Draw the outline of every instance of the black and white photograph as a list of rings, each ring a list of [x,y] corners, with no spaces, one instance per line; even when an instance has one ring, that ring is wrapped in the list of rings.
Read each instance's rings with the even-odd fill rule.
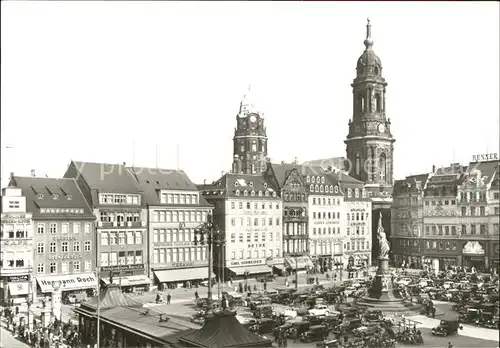
[[[500,196],[500,3],[489,1],[45,1],[1,1],[1,116],[0,348],[406,348],[499,348]]]

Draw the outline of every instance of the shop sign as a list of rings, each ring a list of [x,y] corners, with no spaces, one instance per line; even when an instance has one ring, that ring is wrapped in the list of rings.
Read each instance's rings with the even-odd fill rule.
[[[229,263],[229,267],[237,267],[255,265],[262,265],[266,263],[266,260],[264,259],[257,259],[255,260],[244,260],[230,261]]]
[[[116,271],[135,270],[143,270],[144,268],[144,264],[136,264],[132,265],[128,265],[108,266],[104,266],[100,268],[102,272],[103,271]]]
[[[4,246],[19,246],[23,247],[30,246],[32,245],[32,241],[27,239],[3,239],[0,243]]]
[[[3,213],[2,212],[1,217],[2,224],[30,224],[31,222],[31,213],[29,214],[21,213]]]
[[[171,262],[160,265],[162,269],[171,268],[187,268],[201,266],[205,266],[209,263],[205,260],[200,260],[196,261],[185,261]]]
[[[487,153],[485,154],[481,154],[473,155],[472,158],[472,162],[479,162],[486,161],[497,160],[499,159],[498,154],[499,153]]]
[[[73,236],[54,236],[53,239],[55,241],[70,241],[77,240],[77,238]]]
[[[51,260],[70,260],[81,259],[83,255],[79,254],[69,254],[67,255],[59,255],[49,256],[48,259]]]
[[[54,290],[53,286],[53,282],[59,281],[61,285],[61,290],[64,291],[74,289],[84,288],[88,288],[97,286],[97,278],[91,273],[79,275],[55,276],[51,277],[36,278],[39,284],[42,292],[51,292]]]
[[[266,228],[247,228],[243,230],[245,231],[243,232],[266,232],[269,230]]]
[[[463,254],[482,255],[486,254],[483,248],[479,242],[475,241],[470,241],[464,246],[463,251],[462,249]]]
[[[274,258],[270,257],[266,259],[267,265],[276,265],[285,263],[283,258]]]
[[[152,244],[156,247],[162,247],[160,246],[167,247],[179,247],[194,246],[194,242],[190,241],[185,241],[183,242],[155,242]]]
[[[8,276],[7,278],[7,282],[27,282],[29,277],[28,275],[16,275],[14,276]]]

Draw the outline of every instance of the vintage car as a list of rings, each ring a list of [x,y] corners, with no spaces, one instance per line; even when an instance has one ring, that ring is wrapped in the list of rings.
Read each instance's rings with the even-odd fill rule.
[[[273,314],[273,307],[270,305],[260,305],[255,308],[252,313],[255,318],[264,318],[271,317]]]
[[[356,292],[357,289],[355,287],[351,286],[347,287],[346,287],[344,291],[344,294],[348,297],[352,296],[352,294]]]
[[[323,316],[327,315],[332,311],[325,305],[315,305],[314,308],[309,310],[308,313],[310,315],[319,316]]]
[[[383,315],[381,311],[379,310],[373,310],[369,311],[364,315],[364,319],[369,322],[378,322],[383,319]]]
[[[431,333],[432,331],[432,335],[446,337],[444,336],[454,335],[458,334],[458,329],[462,330],[463,328],[458,320],[441,320],[440,324],[436,327],[432,328]]]
[[[295,319],[298,315],[298,311],[296,309],[292,308],[285,308],[284,313],[285,318],[291,319]]]
[[[274,320],[270,318],[265,318],[257,321],[257,324],[254,326],[252,331],[256,332],[260,334],[270,333],[274,331],[272,330],[277,326],[277,322]]]
[[[401,285],[399,284],[407,286],[411,284],[413,279],[405,277],[407,278],[402,278],[396,281],[396,284]]]
[[[316,348],[342,348],[342,346],[338,339],[334,339],[332,340],[325,340],[321,342],[317,342],[316,344]]]
[[[308,343],[318,341],[323,341],[328,335],[328,330],[326,326],[322,325],[314,325],[316,326],[311,326],[308,331],[303,333],[300,337],[300,341],[306,343]]]
[[[305,320],[298,322],[293,322],[292,321],[291,326],[287,331],[287,336],[290,338],[300,338],[300,337],[303,333],[308,331],[311,326],[309,321]]]

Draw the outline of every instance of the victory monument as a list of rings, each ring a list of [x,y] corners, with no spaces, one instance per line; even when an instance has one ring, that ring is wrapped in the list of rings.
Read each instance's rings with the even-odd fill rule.
[[[382,215],[380,214],[378,225],[377,234],[380,251],[378,259],[378,267],[371,287],[368,291],[368,295],[357,302],[356,305],[360,307],[371,308],[382,311],[391,312],[407,311],[412,309],[413,305],[409,302],[404,301],[395,289],[395,284],[392,283],[392,275],[389,266],[389,259],[388,255],[390,250],[390,246],[385,233],[382,223]]]

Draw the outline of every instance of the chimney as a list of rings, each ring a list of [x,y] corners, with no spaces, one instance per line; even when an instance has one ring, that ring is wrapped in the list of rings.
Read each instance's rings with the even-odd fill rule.
[[[35,175],[35,171],[33,168],[31,171],[31,176],[33,177],[37,176]]]
[[[10,175],[10,179],[13,180],[14,178],[14,172],[11,172]]]
[[[206,179],[204,179],[203,184],[204,185],[206,185]]]
[[[435,165],[433,165],[432,168],[432,173],[434,173],[436,169]]]

